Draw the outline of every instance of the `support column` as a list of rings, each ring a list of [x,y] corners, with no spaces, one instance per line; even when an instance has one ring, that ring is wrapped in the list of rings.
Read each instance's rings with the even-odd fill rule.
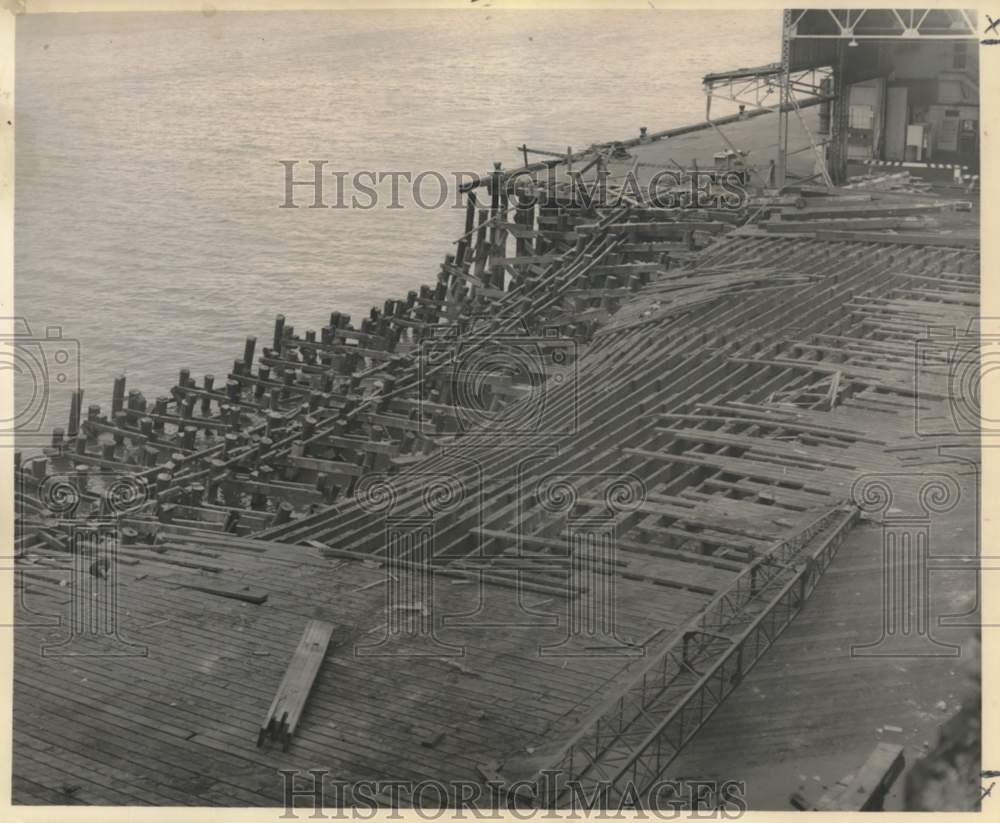
[[[787,9],[783,11],[781,49],[781,74],[779,80],[778,140],[777,157],[774,185],[779,188],[785,185],[786,177],[788,130],[788,109],[790,105],[789,74],[790,58],[791,10]]]
[[[846,82],[846,46],[843,40],[836,40],[836,54],[833,69],[833,92],[836,98],[832,101],[830,130],[829,173],[834,183],[840,186],[847,178],[847,151],[849,96],[849,86]]]

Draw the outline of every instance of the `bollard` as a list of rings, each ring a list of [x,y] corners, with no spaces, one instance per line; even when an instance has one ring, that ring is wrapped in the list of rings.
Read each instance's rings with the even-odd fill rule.
[[[31,463],[31,472],[34,479],[38,481],[44,481],[47,472],[48,462],[47,458],[41,457],[39,458],[34,458]]]

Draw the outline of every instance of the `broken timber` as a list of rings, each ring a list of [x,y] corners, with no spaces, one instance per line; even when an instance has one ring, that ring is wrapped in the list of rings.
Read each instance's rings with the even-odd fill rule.
[[[311,619],[307,625],[260,730],[257,742],[258,748],[268,739],[280,743],[284,751],[288,750],[291,738],[297,727],[314,681],[323,662],[334,628],[331,624]]]

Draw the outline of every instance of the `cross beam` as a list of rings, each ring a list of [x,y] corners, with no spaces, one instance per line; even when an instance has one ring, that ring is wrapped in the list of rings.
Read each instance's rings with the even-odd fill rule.
[[[752,69],[742,69],[731,72],[718,73],[704,76],[703,84],[708,99],[715,97],[757,108],[766,108],[779,105],[782,76],[782,66],[776,63]],[[799,103],[825,96],[823,82],[832,79],[832,66],[820,66],[790,72],[788,78],[789,89]]]
[[[791,39],[838,39],[863,40],[908,39],[930,40],[978,39],[976,10],[962,9],[798,9],[792,11],[790,24],[786,26],[785,36]]]

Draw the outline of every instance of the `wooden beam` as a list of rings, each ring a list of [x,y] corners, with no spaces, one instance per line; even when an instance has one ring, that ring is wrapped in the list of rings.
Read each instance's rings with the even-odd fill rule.
[[[283,750],[287,751],[314,682],[324,659],[334,627],[322,621],[310,620],[307,624],[299,643],[259,732],[257,746],[261,746],[266,739],[281,743]]]

